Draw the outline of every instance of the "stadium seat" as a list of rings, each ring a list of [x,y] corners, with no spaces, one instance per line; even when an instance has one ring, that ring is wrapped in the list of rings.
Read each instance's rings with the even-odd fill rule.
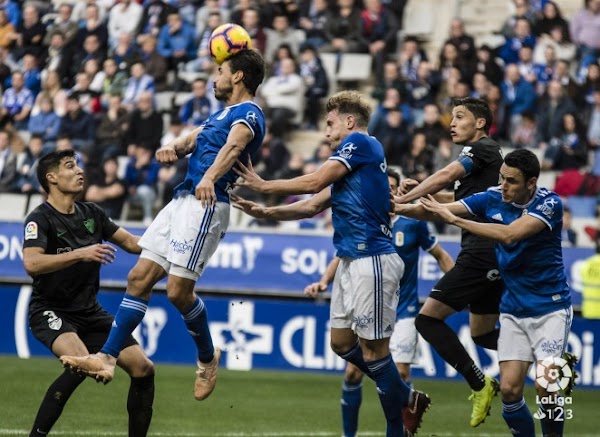
[[[189,92],[177,92],[175,95],[174,100],[173,102],[175,107],[180,107],[189,99],[193,96],[193,94]]]
[[[159,92],[155,94],[155,99],[156,111],[160,113],[163,112],[167,112],[171,110],[173,105],[173,101],[175,93],[171,91],[162,91],[164,92]]]
[[[368,80],[371,74],[371,68],[373,59],[370,54],[344,53],[341,57],[339,69],[337,76],[337,81],[361,81]]]
[[[327,74],[329,83],[329,94],[334,94],[337,90],[337,71],[338,55],[334,53],[321,53],[320,57],[323,67]]]
[[[40,194],[32,194],[28,196],[28,201],[26,210],[26,214],[28,214],[32,211],[38,206],[42,203],[44,202],[44,197]]]
[[[23,194],[5,193],[0,193],[0,205],[3,205],[0,209],[0,220],[13,221],[22,221],[25,215],[28,200],[28,196]]]
[[[582,218],[594,218],[596,215],[596,211],[598,203],[596,197],[582,196],[568,196],[566,201],[566,205],[572,210],[573,217]]]

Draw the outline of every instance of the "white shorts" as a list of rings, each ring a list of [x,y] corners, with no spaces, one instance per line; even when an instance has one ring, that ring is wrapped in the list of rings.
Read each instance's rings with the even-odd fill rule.
[[[389,347],[394,363],[412,364],[416,364],[418,334],[415,325],[415,318],[402,318],[404,319],[397,320],[391,337]]]
[[[500,313],[500,332],[498,342],[498,355],[499,361],[519,361],[534,362],[543,360],[549,357],[561,357],[566,348],[572,321],[572,306],[542,316],[523,318],[519,318],[509,314]]]
[[[162,209],[138,242],[143,251],[140,257],[149,259],[162,266],[164,270],[173,275],[190,279],[195,281],[200,277],[211,256],[215,251],[220,241],[224,236],[229,222],[230,205],[224,202],[218,202],[213,206],[206,209],[202,207],[201,202],[192,195],[188,195],[173,199]]]
[[[342,257],[334,278],[330,310],[331,327],[342,329],[347,328],[351,329],[361,338],[370,340],[387,338],[391,336],[394,329],[398,299],[399,282],[404,270],[404,263],[398,255],[394,253],[354,259]]]

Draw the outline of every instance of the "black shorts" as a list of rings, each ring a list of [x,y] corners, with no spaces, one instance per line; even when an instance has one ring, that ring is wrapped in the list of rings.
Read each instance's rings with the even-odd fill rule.
[[[36,309],[30,310],[29,319],[29,326],[34,336],[49,349],[52,350],[52,345],[58,336],[64,333],[71,332],[75,332],[85,345],[90,353],[95,353],[99,352],[108,337],[114,317],[104,310],[100,308],[91,312],[79,313],[74,313],[57,310],[51,311],[52,310]],[[131,334],[126,340],[123,349],[132,345],[138,344]]]
[[[430,293],[430,297],[443,303],[449,306],[458,312],[462,310],[468,306],[472,314],[499,314],[499,307],[504,285],[497,268],[485,269],[480,269],[468,268],[458,262],[454,267],[443,276],[434,287]]]

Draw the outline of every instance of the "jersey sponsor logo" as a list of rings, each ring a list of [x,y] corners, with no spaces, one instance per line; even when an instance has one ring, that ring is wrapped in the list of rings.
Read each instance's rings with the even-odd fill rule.
[[[93,234],[95,232],[96,228],[96,226],[95,219],[91,218],[89,219],[87,219],[83,222],[86,229],[90,234]]]
[[[339,156],[345,159],[349,159],[352,157],[353,151],[357,149],[357,145],[355,147],[353,143],[347,143],[342,146],[341,147],[338,153]]]
[[[246,119],[251,125],[255,126],[257,122],[257,117],[255,112],[253,111],[248,111],[246,114]]]
[[[25,235],[24,239],[26,240],[37,239],[38,237],[38,226],[36,222],[33,221],[29,221],[25,227]]]
[[[543,204],[539,205],[536,207],[536,211],[538,211],[544,215],[548,218],[552,218],[555,212],[554,208],[558,203],[557,199],[552,198],[550,198],[545,200]]]
[[[374,317],[372,316],[372,312],[368,313],[370,314],[360,315],[353,317],[353,324],[358,328],[365,328],[374,323]]]
[[[71,247],[65,247],[63,248],[57,248],[56,253],[58,254],[70,252],[73,250]]]
[[[172,247],[174,252],[178,253],[179,254],[183,254],[187,252],[191,252],[192,248],[193,248],[192,244],[194,240],[195,239],[188,240],[178,241],[180,240],[171,239],[170,244]]]
[[[387,236],[388,238],[392,238],[392,233],[389,227],[381,223],[380,228],[383,234]]]
[[[384,173],[388,172],[387,171],[387,162],[385,158],[384,157],[384,161],[380,164],[380,170]]]
[[[54,311],[45,311],[44,310],[43,315],[48,317],[47,321],[50,329],[58,331],[62,326],[62,319],[55,315]]]
[[[394,238],[394,245],[400,247],[404,245],[404,233],[400,231],[398,231],[397,233],[396,231]]]
[[[486,275],[486,278],[490,281],[495,281],[500,279],[500,274],[498,269],[493,269],[489,271],[488,271]]]

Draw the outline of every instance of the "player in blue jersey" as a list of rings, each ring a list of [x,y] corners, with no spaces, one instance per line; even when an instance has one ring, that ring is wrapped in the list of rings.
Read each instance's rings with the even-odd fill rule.
[[[400,282],[398,307],[396,313],[396,323],[390,341],[390,350],[394,361],[403,380],[410,385],[410,365],[415,362],[417,350],[418,335],[414,323],[419,308],[418,285],[418,273],[419,247],[433,255],[441,269],[446,272],[454,266],[454,262],[450,255],[438,244],[438,240],[431,227],[425,222],[398,215],[392,219],[392,240],[397,253],[405,263],[404,273]],[[354,437],[358,429],[358,416],[362,398],[362,384],[363,374],[354,364],[348,363],[345,373],[341,401],[343,437]],[[340,258],[335,256],[318,282],[308,285],[303,292],[312,297],[317,297],[320,292],[324,292],[333,281]],[[397,172],[388,168],[388,177],[391,193],[397,193],[401,175]],[[405,417],[404,422],[407,429],[411,417]]]
[[[422,208],[475,235],[495,241],[496,256],[505,287],[500,306],[501,329],[498,344],[504,419],[514,435],[535,436],[534,421],[523,397],[524,384],[530,365],[544,360],[560,362],[565,351],[572,318],[571,298],[563,263],[561,241],[563,204],[558,194],[537,186],[540,169],[539,160],[530,150],[522,149],[507,154],[501,169],[501,185],[448,204],[440,204],[431,196],[421,199]],[[556,406],[541,403],[541,419],[543,436],[563,436],[564,419],[547,411]],[[547,384],[535,384],[538,394],[553,402],[560,402]],[[485,222],[477,222],[463,218],[471,214],[480,218]],[[538,373],[537,383],[546,377]]]
[[[186,136],[179,138],[157,151],[156,156],[159,162],[170,164],[191,152],[185,180],[174,189],[173,200],[163,208],[139,241],[143,250],[137,263],[129,273],[127,291],[116,315],[114,324],[108,339],[98,354],[82,357],[62,356],[61,361],[66,365],[106,383],[114,377],[114,366],[123,342],[143,319],[153,287],[158,281],[167,276],[167,293],[170,300],[181,313],[187,328],[197,347],[198,366],[194,395],[197,400],[204,400],[214,389],[221,352],[214,347],[210,333],[205,305],[194,291],[195,284],[227,229],[229,218],[229,193],[237,176],[232,170],[237,160],[249,163],[249,157],[259,149],[265,133],[264,111],[252,101],[264,77],[265,63],[257,52],[245,50],[235,54],[220,66],[214,84],[215,96],[228,106],[209,117],[202,125]]]
[[[334,242],[340,262],[336,272],[330,309],[331,345],[334,352],[355,365],[375,381],[386,420],[388,436],[404,436],[401,408],[410,405],[415,415],[423,416],[426,395],[416,396],[402,380],[390,354],[389,340],[393,330],[398,299],[397,292],[404,264],[392,245],[389,213],[391,204],[383,147],[379,141],[366,133],[371,110],[357,91],[343,91],[330,97],[326,105],[326,136],[334,153],[316,172],[288,180],[263,181],[250,167],[241,165],[243,182],[238,183],[259,192],[277,194],[296,194],[319,193],[311,198],[285,206],[266,208],[234,198],[250,214],[281,220],[291,220],[313,216],[331,206],[333,214]]]
[[[461,241],[461,250],[456,260],[456,265],[436,283],[420,311],[415,322],[417,329],[422,336],[448,364],[455,368],[466,380],[472,391],[470,398],[473,403],[470,425],[475,427],[481,424],[489,413],[492,400],[498,390],[498,383],[495,379],[485,375],[470,356],[456,334],[444,321],[449,316],[468,307],[470,314],[470,326],[472,339],[477,345],[496,351],[499,331],[496,327],[499,315],[499,304],[503,286],[499,273],[492,242],[463,230]],[[427,194],[434,194],[445,202],[455,201],[499,184],[499,170],[502,163],[502,153],[499,145],[487,136],[492,120],[492,114],[487,103],[479,99],[467,98],[455,101],[450,126],[453,143],[463,145],[463,149],[457,159],[418,184],[415,180],[404,179],[401,184],[402,195],[398,201],[406,204]],[[454,193],[440,193],[439,190],[454,184]]]

